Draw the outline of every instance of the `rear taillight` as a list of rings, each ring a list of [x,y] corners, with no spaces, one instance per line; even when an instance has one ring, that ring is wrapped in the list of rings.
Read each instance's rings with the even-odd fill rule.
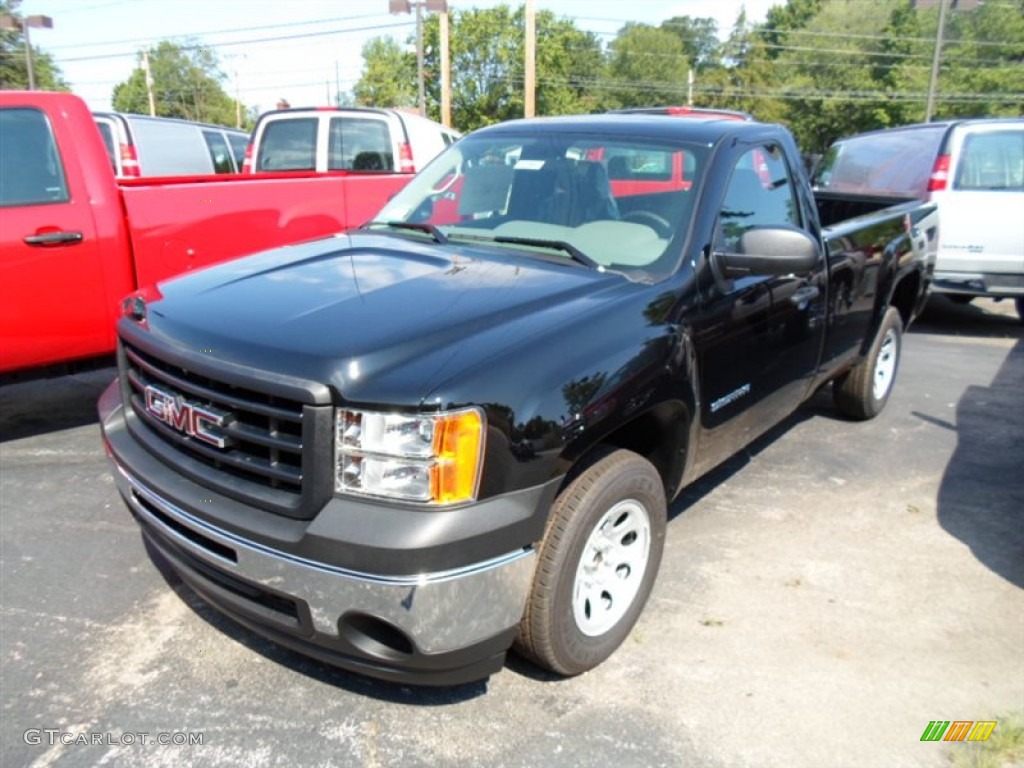
[[[405,173],[415,173],[415,168],[411,148],[408,143],[401,143],[399,149],[400,172]]]
[[[943,191],[947,188],[950,163],[950,155],[940,155],[936,160],[931,175],[930,175],[927,188],[929,192],[939,191]]]
[[[247,146],[244,157],[242,169],[242,173],[249,173],[253,172],[252,160],[253,144],[251,141]]]
[[[129,177],[136,178],[141,176],[141,172],[136,152],[134,147],[126,144],[120,144],[120,153],[122,173],[123,177]]]

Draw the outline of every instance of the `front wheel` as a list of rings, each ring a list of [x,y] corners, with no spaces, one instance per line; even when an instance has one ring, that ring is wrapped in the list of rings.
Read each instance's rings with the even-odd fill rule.
[[[876,337],[865,359],[833,384],[834,401],[838,411],[847,417],[858,420],[866,420],[874,417],[882,411],[891,393],[897,372],[902,344],[903,322],[896,308],[890,306],[884,315]]]
[[[562,675],[575,675],[596,667],[621,645],[637,621],[651,591],[661,561],[666,525],[666,501],[661,479],[649,461],[631,451],[603,449],[593,462],[561,491],[554,503],[548,529],[540,546],[537,569],[516,642],[516,650],[543,667]]]

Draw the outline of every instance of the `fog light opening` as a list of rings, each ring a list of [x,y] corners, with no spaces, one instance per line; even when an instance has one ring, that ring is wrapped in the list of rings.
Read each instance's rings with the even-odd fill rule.
[[[370,656],[393,660],[411,657],[415,651],[412,641],[404,632],[388,622],[373,616],[357,613],[348,613],[339,620],[339,635],[357,648]]]

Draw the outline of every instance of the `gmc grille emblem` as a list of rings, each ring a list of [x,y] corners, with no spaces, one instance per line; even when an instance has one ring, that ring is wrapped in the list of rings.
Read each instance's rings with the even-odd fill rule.
[[[146,411],[157,420],[180,432],[219,448],[228,446],[228,439],[213,428],[226,426],[228,415],[186,400],[180,395],[149,384],[144,390]]]

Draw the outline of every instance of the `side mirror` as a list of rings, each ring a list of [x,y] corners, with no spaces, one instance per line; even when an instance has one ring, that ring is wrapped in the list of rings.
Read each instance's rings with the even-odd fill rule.
[[[816,265],[820,257],[819,245],[808,233],[800,229],[789,227],[754,227],[743,233],[740,239],[740,253],[715,252],[712,256],[712,262],[717,276],[727,280],[732,278],[761,275],[778,276],[810,272]]]

